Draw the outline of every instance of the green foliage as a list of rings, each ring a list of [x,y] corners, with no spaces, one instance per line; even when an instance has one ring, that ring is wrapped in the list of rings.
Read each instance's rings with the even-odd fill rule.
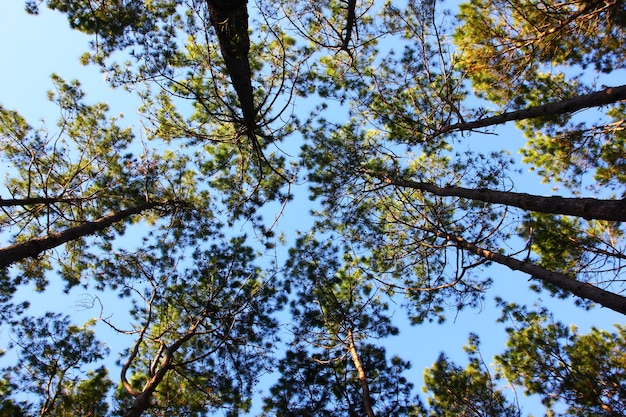
[[[424,377],[425,383],[424,391],[432,393],[428,400],[430,411],[425,415],[434,416],[478,416],[501,417],[518,417],[522,414],[518,405],[510,402],[497,385],[499,375],[492,375],[487,365],[480,354],[478,336],[472,335],[465,349],[469,357],[469,365],[464,369],[454,364],[442,353],[432,367],[426,370]]]
[[[610,109],[606,114],[612,119],[604,123],[591,126],[582,123],[549,132],[549,134],[537,133],[529,137],[527,147],[522,150],[523,161],[531,163],[545,182],[559,182],[573,189],[578,189],[585,179],[585,174],[591,172],[596,182],[592,189],[600,191],[607,188],[620,190],[626,180],[626,166],[624,160],[624,152],[626,137],[623,126],[626,117],[624,104]]]
[[[135,254],[129,254],[108,266],[106,273],[124,279],[120,285],[132,292],[141,290],[133,280],[139,276],[149,284],[144,294],[142,304],[136,303],[131,313],[140,330],[134,347],[125,352],[126,360],[123,373],[136,393],[152,390],[150,409],[143,410],[145,415],[160,416],[182,413],[186,415],[201,416],[218,409],[245,410],[249,408],[253,385],[260,373],[266,370],[271,363],[266,356],[271,350],[276,324],[271,314],[283,303],[277,295],[278,282],[271,283],[261,270],[253,265],[255,255],[251,248],[245,245],[245,238],[234,238],[230,241],[208,244],[205,249],[196,249],[191,252],[192,265],[184,266],[184,253],[172,258],[174,251],[164,247],[168,242],[162,242],[152,248],[148,247]],[[126,410],[133,406],[135,394],[124,386],[119,386],[116,395],[117,409]],[[162,372],[163,376],[156,386],[150,385]]]
[[[624,57],[620,47],[626,37],[626,15],[620,1],[598,2],[545,2],[521,1],[513,3],[496,0],[475,0],[461,5],[458,17],[461,24],[456,30],[454,38],[461,51],[460,66],[466,71],[479,95],[503,107],[524,108],[574,97],[597,87],[584,84],[582,75],[589,65],[603,73],[611,73],[623,67]],[[596,182],[589,187],[599,191],[608,186],[619,190],[623,182],[621,168],[623,164],[623,106],[612,106],[597,124],[570,122],[571,114],[543,117],[518,123],[530,141],[522,151],[524,162],[531,164],[545,182],[558,181],[577,192],[584,182],[586,174],[591,173]]]
[[[545,406],[549,409],[558,401],[567,404],[567,409],[560,415],[583,416],[619,416],[625,408],[626,388],[625,382],[626,370],[626,358],[624,354],[626,330],[623,326],[616,325],[617,332],[612,333],[594,328],[586,335],[580,335],[574,327],[569,327],[555,320],[545,310],[529,311],[520,305],[503,305],[505,315],[515,322],[508,330],[509,338],[506,351],[496,359],[504,374],[511,382],[522,385],[527,394],[539,394]]]
[[[389,291],[405,292],[410,301],[411,317],[416,323],[425,320],[445,320],[444,308],[448,306],[459,309],[480,304],[483,290],[490,286],[490,280],[475,277],[471,268],[465,269],[462,265],[477,265],[482,261],[460,252],[438,233],[443,231],[464,235],[466,239],[488,242],[507,237],[508,230],[501,231],[494,227],[505,214],[499,207],[459,198],[433,196],[416,190],[387,186],[381,177],[413,178],[445,186],[465,184],[471,188],[488,187],[501,188],[506,180],[501,177],[511,162],[507,154],[493,154],[488,156],[471,152],[453,153],[445,149],[431,150],[415,155],[408,152],[401,157],[385,149],[386,134],[370,134],[354,122],[341,126],[320,120],[320,126],[311,132],[310,141],[303,149],[313,196],[318,196],[324,210],[319,213],[321,219],[316,230],[337,233],[338,238],[350,243],[355,253],[372,253],[362,267],[379,281],[387,284]]]
[[[599,221],[587,221],[577,218],[540,213],[530,213],[519,227],[520,236],[530,241],[530,250],[538,256],[536,263],[552,271],[557,271],[577,279],[593,282],[600,279],[604,275],[620,269],[619,251],[614,245],[615,239],[623,235],[618,225],[609,222]],[[532,285],[535,290],[547,289],[553,294],[566,298],[570,294],[550,284]],[[612,282],[608,281],[605,285],[610,286]]]
[[[507,348],[505,352],[495,357],[495,370],[491,370],[482,357],[477,336],[472,334],[465,349],[469,358],[469,363],[465,369],[453,363],[442,353],[436,363],[425,372],[425,392],[429,393],[428,403],[430,407],[428,415],[521,416],[523,405],[516,401],[512,403],[505,387],[521,387],[526,395],[538,395],[546,409],[546,416],[619,416],[624,409],[626,361],[624,355],[625,332],[623,326],[617,325],[614,333],[593,328],[588,334],[581,335],[574,326],[567,326],[555,320],[547,310],[530,311],[525,307],[498,300],[503,311],[502,322],[509,322]]]
[[[106,369],[102,367],[85,372],[85,367],[102,359],[108,354],[108,349],[96,339],[91,322],[79,327],[72,325],[70,319],[53,313],[47,313],[43,316],[35,318],[24,317],[14,329],[14,340],[9,347],[19,349],[21,363],[6,370],[5,384],[9,381],[14,381],[13,393],[20,392],[34,394],[35,401],[31,404],[18,406],[22,409],[34,409],[39,416],[70,416],[81,415],[106,416],[108,410],[107,393],[112,385]],[[15,407],[11,401],[5,401],[3,405],[7,410]]]
[[[6,373],[0,381],[0,416],[5,417],[26,417],[29,405],[24,402],[18,402],[11,398],[16,388],[16,385],[11,383],[9,377]]]
[[[330,351],[325,350],[314,353],[308,352],[299,347],[287,351],[284,358],[279,362],[278,367],[281,377],[270,389],[270,395],[264,399],[264,416],[321,416],[325,417],[338,416],[346,416],[353,417],[365,415],[362,398],[354,367],[348,357],[335,357]],[[374,397],[374,408],[377,415],[400,416],[418,416],[422,407],[418,399],[412,395],[412,385],[403,374],[410,368],[410,364],[397,357],[387,359],[383,348],[370,344],[363,344],[360,348],[368,372],[368,378],[372,381],[370,389]]]
[[[288,267],[291,288],[296,291],[295,298],[290,304],[294,324],[291,329],[294,338],[278,366],[281,376],[270,390],[271,396],[265,398],[264,411],[282,416],[310,415],[321,416],[343,415],[358,416],[366,414],[363,387],[359,375],[359,367],[364,371],[375,414],[394,416],[415,415],[420,406],[419,400],[411,395],[413,385],[402,375],[411,365],[397,357],[387,359],[385,349],[367,341],[398,334],[385,312],[388,308],[377,288],[370,284],[358,267],[359,260],[353,258],[351,254],[307,236],[300,239],[298,252],[293,251]]]
[[[514,2],[495,0],[473,0],[461,5],[458,17],[460,24],[455,33],[455,41],[462,51],[461,64],[471,78],[475,88],[492,101],[502,104],[514,100],[518,106],[524,104],[528,94],[535,90],[549,90],[551,77],[546,76],[550,67],[566,66],[578,66],[583,69],[592,65],[597,71],[606,72],[623,67],[624,57],[619,48],[626,36],[625,13],[619,1],[597,2],[563,2],[559,1],[539,2],[525,0]],[[502,83],[509,88],[502,88]]]
[[[145,53],[150,53],[153,60],[146,68],[153,72],[163,69],[176,49],[175,41],[171,38],[181,17],[176,12],[176,8],[180,4],[180,0],[134,1],[121,3],[102,0],[74,0],[70,1],[48,0],[45,5],[49,8],[66,14],[71,27],[87,34],[98,35],[99,41],[93,43],[94,53],[83,58],[85,63],[91,61],[101,64],[115,51],[132,46],[136,46],[143,49]],[[26,11],[32,14],[38,14],[39,1],[26,0]]]
[[[493,373],[480,354],[478,336],[470,336],[467,367],[456,366],[444,353],[425,374],[428,408],[415,396],[415,382],[408,379],[410,362],[387,354],[385,347],[399,332],[392,307],[405,312],[414,325],[482,306],[493,280],[484,272],[495,260],[518,261],[549,274],[564,274],[586,286],[602,288],[623,299],[624,228],[620,223],[528,211],[523,204],[495,204],[451,193],[461,187],[479,193],[516,191],[519,173],[508,146],[475,140],[476,124],[513,110],[544,106],[542,117],[514,119],[529,143],[520,153],[545,183],[560,182],[577,197],[586,192],[623,197],[625,107],[614,103],[586,117],[545,107],[598,89],[596,79],[623,69],[626,17],[621,1],[470,0],[454,16],[434,1],[295,1],[271,2],[179,1],[46,0],[45,6],[66,16],[71,27],[93,39],[81,62],[99,66],[108,82],[143,100],[130,128],[103,103],[88,104],[80,83],[52,76],[55,91],[48,94],[61,115],[55,128],[30,124],[16,111],[0,107],[0,157],[8,168],[0,208],[0,229],[7,245],[33,245],[122,211],[149,205],[95,233],[76,233],[70,240],[0,271],[0,321],[14,326],[15,341],[9,348],[21,354],[0,381],[0,415],[236,416],[251,411],[260,376],[276,370],[275,384],[264,394],[264,416],[396,416],[457,415],[520,416],[522,406],[510,400],[504,378],[543,399],[549,414],[565,404],[570,415],[616,415],[623,410],[624,328],[612,333],[595,329],[582,336],[541,312],[500,304],[500,308],[514,319],[506,352],[496,358],[499,368]],[[119,295],[118,303],[103,306],[97,322],[132,340],[119,351],[120,381],[111,398],[105,347],[96,339],[93,324],[77,326],[68,318],[52,313],[31,319],[27,303],[12,299],[29,284],[42,293],[60,275],[68,292],[80,284],[93,300]],[[281,216],[290,201],[308,192],[310,216],[293,230],[282,230]],[[531,287],[565,298],[570,292],[532,277]],[[36,14],[43,1],[26,1],[27,11]],[[438,186],[436,193],[407,183]],[[289,251],[276,246],[285,234]]]

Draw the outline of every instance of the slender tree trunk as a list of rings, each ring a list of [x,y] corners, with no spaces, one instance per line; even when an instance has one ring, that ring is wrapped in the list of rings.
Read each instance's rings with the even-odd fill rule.
[[[433,231],[435,235],[454,243],[458,247],[484,258],[506,266],[513,270],[518,270],[529,274],[533,277],[555,286],[583,299],[589,300],[622,314],[626,314],[626,297],[599,288],[590,284],[578,281],[574,278],[561,273],[551,271],[527,261],[521,261],[513,257],[504,255],[484,249],[464,240],[460,237],[449,234]]]
[[[542,117],[546,117],[575,112],[583,109],[602,106],[618,102],[626,99],[626,85],[610,87],[603,90],[569,99],[558,102],[550,103],[516,111],[508,112],[498,115],[478,120],[451,125],[443,128],[428,136],[431,138],[450,132],[457,132],[477,129],[505,123],[509,121],[514,121]]]
[[[425,191],[440,196],[454,196],[474,200],[517,207],[526,210],[546,213],[561,214],[581,217],[585,219],[594,219],[614,221],[626,221],[626,199],[618,200],[606,200],[591,198],[565,198],[557,196],[546,197],[522,193],[508,192],[485,189],[472,189],[452,186],[442,187],[429,183],[398,179],[385,178],[382,180],[393,185]]]
[[[240,101],[245,126],[251,128],[255,125],[256,114],[253,90],[251,80],[251,70],[248,56],[250,45],[248,30],[248,23],[247,0],[207,0],[211,24],[216,32],[223,58],[234,88]]]
[[[375,417],[375,415],[372,406],[372,401],[366,374],[359,357],[356,347],[353,334],[351,329],[348,329],[348,348],[354,365],[357,371],[358,379],[360,383],[362,392],[363,404],[367,417]]]
[[[0,268],[6,267],[20,260],[30,257],[34,258],[47,250],[51,249],[78,238],[90,235],[103,230],[114,224],[141,212],[163,205],[163,203],[155,202],[149,202],[104,216],[92,222],[86,222],[76,226],[71,227],[61,232],[51,234],[45,237],[32,239],[25,242],[19,243],[0,249]]]

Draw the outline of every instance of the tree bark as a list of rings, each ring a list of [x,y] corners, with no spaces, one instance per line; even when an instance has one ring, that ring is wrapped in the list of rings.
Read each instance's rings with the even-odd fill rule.
[[[356,0],[347,0],[347,13],[345,30],[345,37],[343,37],[342,42],[340,49],[341,50],[348,52],[348,54],[351,54],[349,47],[351,41],[352,33],[356,24]]]
[[[61,232],[51,234],[44,237],[31,239],[25,242],[19,243],[0,249],[0,268],[4,268],[18,261],[29,257],[34,258],[47,250],[51,249],[78,238],[85,236],[91,235],[131,216],[164,204],[157,202],[149,202],[113,213],[102,217],[92,222],[85,222],[79,225],[71,227]]]
[[[440,196],[453,196],[490,203],[499,204],[516,207],[526,210],[547,213],[568,215],[590,219],[605,220],[622,222],[626,220],[626,199],[618,200],[607,200],[591,198],[567,198],[556,196],[547,197],[522,193],[508,192],[485,189],[473,189],[453,186],[441,187],[431,183],[421,182],[383,177],[383,181],[392,185],[425,191]]]
[[[589,300],[622,314],[626,314],[626,297],[599,288],[590,284],[578,281],[574,278],[561,273],[551,271],[527,261],[521,261],[510,256],[504,255],[482,248],[464,240],[460,237],[442,232],[432,231],[438,237],[443,238],[453,243],[459,248],[475,254],[483,258],[506,266],[513,270],[518,270],[529,274],[533,277],[555,286],[583,299]]]
[[[224,61],[240,103],[243,116],[244,126],[251,128],[255,126],[256,113],[253,90],[251,81],[252,75],[248,56],[250,45],[248,30],[248,23],[247,0],[207,0],[211,25],[215,29]]]
[[[447,126],[438,130],[427,137],[433,138],[449,132],[459,132],[477,129],[505,123],[509,121],[514,121],[542,117],[546,117],[575,112],[583,109],[602,106],[626,100],[626,85],[610,87],[603,90],[583,95],[558,102],[550,103],[521,110],[509,112],[494,116],[469,122],[459,123]]]
[[[372,406],[372,401],[366,374],[357,352],[353,334],[351,329],[348,329],[347,333],[348,339],[348,349],[357,372],[359,382],[361,386],[363,401],[365,412],[368,417],[375,417],[375,415]]]

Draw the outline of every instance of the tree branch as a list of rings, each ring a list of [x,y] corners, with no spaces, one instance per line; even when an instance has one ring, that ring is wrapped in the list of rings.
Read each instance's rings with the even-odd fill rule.
[[[20,207],[31,205],[43,204],[45,205],[57,203],[79,203],[94,200],[94,197],[90,198],[72,198],[50,197],[34,197],[18,199],[4,199],[0,197],[0,207],[7,207],[22,206]]]
[[[104,216],[92,222],[86,222],[76,226],[70,227],[62,232],[54,233],[44,237],[31,239],[25,242],[19,243],[0,249],[0,268],[5,268],[16,262],[29,257],[34,258],[38,256],[45,251],[56,247],[81,237],[91,235],[103,230],[114,224],[141,212],[161,206],[165,203],[157,202],[149,202]]]
[[[622,222],[626,220],[626,200],[612,200],[589,198],[566,198],[558,196],[551,196],[547,197],[523,193],[490,190],[482,188],[474,189],[452,186],[440,187],[431,183],[391,178],[375,175],[387,183],[392,185],[424,191],[440,196],[451,196],[516,207],[526,210],[539,212],[568,215],[589,219],[605,220]]]
[[[352,32],[356,23],[356,0],[347,0],[347,14],[346,25],[344,30],[346,33],[342,40],[342,44],[339,49],[345,51],[350,55],[349,44],[351,40]]]
[[[477,129],[505,123],[509,121],[514,121],[572,113],[583,109],[602,106],[626,100],[626,85],[614,87],[609,87],[603,90],[583,95],[558,102],[550,103],[529,108],[510,112],[469,122],[459,123],[443,127],[427,137],[434,138],[443,134],[451,132],[459,132]]]
[[[626,297],[620,295],[606,290],[601,289],[588,283],[578,281],[574,278],[561,273],[551,271],[547,269],[526,261],[521,261],[513,257],[493,252],[466,241],[460,237],[447,233],[430,230],[438,237],[453,243],[458,247],[486,259],[508,267],[513,270],[518,270],[529,274],[533,277],[555,286],[583,299],[589,300],[622,314],[626,314]]]

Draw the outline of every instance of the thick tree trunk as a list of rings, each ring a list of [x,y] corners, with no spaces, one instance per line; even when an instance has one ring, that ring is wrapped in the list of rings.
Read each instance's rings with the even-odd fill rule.
[[[441,135],[445,133],[465,131],[477,129],[505,123],[509,121],[514,121],[542,117],[546,117],[575,112],[583,109],[602,106],[626,100],[626,85],[614,87],[609,87],[603,90],[554,103],[550,103],[521,110],[509,112],[494,116],[470,122],[460,123],[445,127],[428,136],[431,138]]]
[[[356,0],[347,0],[347,13],[345,30],[345,35],[342,40],[340,50],[344,50],[350,54],[351,53],[349,48],[353,31],[356,24]]]
[[[247,0],[207,0],[211,24],[215,29],[224,61],[240,103],[245,126],[253,128],[255,124],[256,114],[251,77],[252,77],[248,55],[250,47],[248,31],[248,23]]]
[[[626,297],[599,288],[590,284],[579,281],[572,277],[556,272],[551,271],[527,261],[521,261],[512,257],[493,252],[466,241],[460,237],[449,234],[434,231],[433,233],[437,236],[445,239],[453,243],[458,247],[481,257],[508,267],[513,270],[518,270],[529,274],[533,277],[555,286],[583,299],[586,299],[622,314],[626,314]]]
[[[150,403],[153,392],[151,391],[142,391],[137,397],[136,396],[132,406],[123,413],[122,417],[140,417],[146,410],[150,408],[151,403]]]
[[[452,186],[442,187],[429,183],[383,177],[383,181],[392,185],[425,191],[440,196],[453,196],[490,203],[499,204],[516,207],[526,210],[547,213],[568,215],[590,219],[606,220],[619,222],[626,221],[626,199],[618,200],[606,200],[591,198],[565,198],[557,196],[546,197],[522,193],[508,192],[485,189],[472,189]]]
[[[355,343],[353,334],[351,329],[348,329],[348,349],[357,372],[358,378],[361,388],[365,412],[368,417],[375,417],[372,406],[372,401],[366,374],[358,354]]]
[[[45,237],[32,239],[25,242],[19,243],[0,249],[0,268],[6,267],[20,260],[30,257],[34,258],[47,250],[51,249],[78,238],[85,236],[91,235],[131,216],[162,205],[162,203],[156,202],[150,202],[116,212],[100,218],[92,222],[86,222],[77,226],[71,227],[61,232],[51,234]]]

